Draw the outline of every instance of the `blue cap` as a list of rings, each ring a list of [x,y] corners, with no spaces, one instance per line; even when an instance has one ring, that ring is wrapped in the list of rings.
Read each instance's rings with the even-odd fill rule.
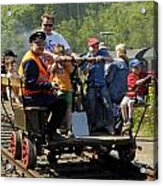
[[[130,59],[129,66],[131,68],[137,67],[142,65],[142,62],[140,60],[136,59],[132,59],[131,61]]]

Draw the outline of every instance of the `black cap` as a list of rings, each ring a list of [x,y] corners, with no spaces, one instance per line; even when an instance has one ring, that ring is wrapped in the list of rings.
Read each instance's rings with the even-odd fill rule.
[[[45,40],[46,38],[46,34],[44,32],[40,31],[36,31],[36,32],[32,34],[29,38],[29,42],[31,43],[36,40]]]
[[[13,57],[17,57],[16,53],[15,55],[14,52],[12,50],[8,49],[3,52],[3,57],[9,56]]]

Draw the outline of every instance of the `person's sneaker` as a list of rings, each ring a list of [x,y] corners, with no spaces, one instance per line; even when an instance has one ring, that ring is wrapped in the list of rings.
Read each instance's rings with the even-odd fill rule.
[[[123,127],[122,128],[122,133],[127,132],[125,131],[130,131],[131,129],[131,122],[127,121],[129,122],[124,123]]]
[[[69,138],[73,138],[74,136],[73,132],[70,130],[68,130],[66,136],[64,137]]]
[[[63,135],[65,135],[67,133],[67,129],[65,128],[59,128],[56,130],[58,134]]]
[[[107,130],[107,131],[109,135],[115,135],[115,131],[113,126],[111,125],[108,126],[104,128]]]

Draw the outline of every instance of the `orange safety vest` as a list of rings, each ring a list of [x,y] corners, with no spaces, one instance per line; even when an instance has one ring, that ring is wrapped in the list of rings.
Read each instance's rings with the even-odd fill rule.
[[[24,71],[23,66],[25,62],[26,61],[30,59],[33,59],[39,68],[39,75],[37,81],[38,82],[45,82],[49,81],[49,77],[50,78],[49,74],[43,66],[40,60],[39,56],[35,56],[33,52],[32,51],[28,51],[24,56],[20,64],[18,71],[19,74],[22,78],[24,75]],[[41,90],[30,90],[25,87],[24,86],[22,92],[24,96],[37,94],[40,93],[49,93],[49,91]]]

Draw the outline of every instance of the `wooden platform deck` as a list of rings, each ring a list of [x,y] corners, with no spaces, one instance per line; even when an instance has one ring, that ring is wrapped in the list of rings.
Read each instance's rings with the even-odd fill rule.
[[[80,147],[87,146],[97,146],[102,145],[104,146],[125,145],[129,144],[131,141],[130,137],[128,136],[96,136],[77,136],[73,138],[67,138],[69,139],[63,138],[63,139],[58,138],[60,139],[56,138],[52,143],[51,141],[49,144],[50,147],[54,146],[63,146],[61,147],[68,146],[82,146]]]

